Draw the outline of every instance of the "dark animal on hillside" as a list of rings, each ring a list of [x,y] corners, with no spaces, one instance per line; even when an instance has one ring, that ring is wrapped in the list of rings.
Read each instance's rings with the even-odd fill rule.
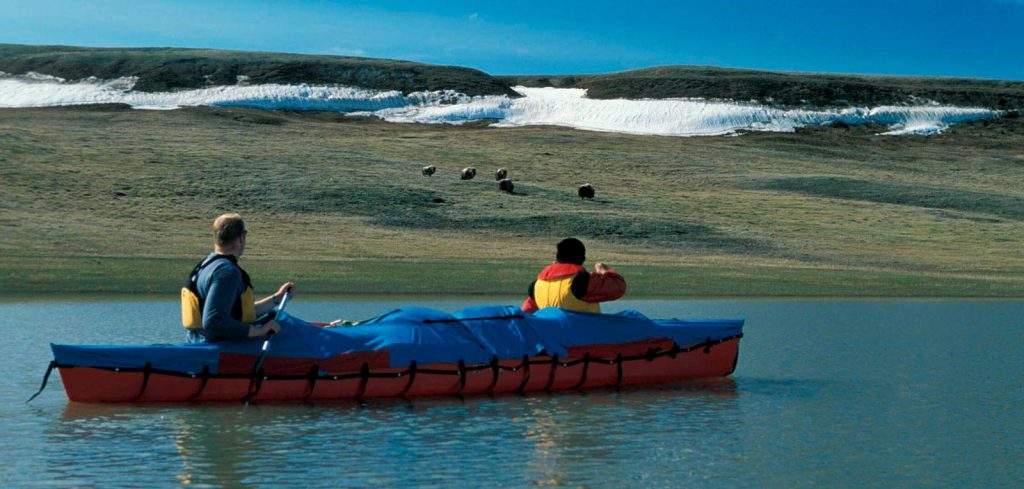
[[[460,176],[461,180],[469,180],[473,179],[476,175],[476,169],[472,167],[467,167],[462,170]]]
[[[422,174],[425,176],[432,176],[436,171],[436,167],[432,165],[428,166],[424,166],[422,169]]]
[[[495,173],[495,180],[500,181],[507,178],[508,174],[507,170],[504,168],[499,168]]]
[[[595,196],[595,190],[593,186],[588,183],[588,184],[581,185],[578,189],[578,196],[582,199],[593,199]]]
[[[500,191],[508,193],[514,193],[514,185],[511,179],[505,178],[498,181],[498,187]]]

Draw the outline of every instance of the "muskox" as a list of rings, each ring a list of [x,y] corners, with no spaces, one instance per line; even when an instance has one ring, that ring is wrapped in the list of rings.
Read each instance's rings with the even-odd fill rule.
[[[593,199],[595,196],[595,189],[591,184],[587,183],[582,185],[578,188],[578,196],[582,199]]]
[[[507,178],[508,174],[507,170],[504,168],[499,168],[495,173],[495,180],[499,181],[503,180]]]
[[[476,169],[472,167],[468,167],[461,170],[460,180],[469,180],[473,179],[476,175]]]
[[[424,166],[422,169],[422,174],[425,176],[432,176],[436,171],[436,167],[432,165],[428,165],[430,166]]]
[[[514,185],[511,179],[507,178],[504,178],[498,181],[498,187],[500,191],[505,192],[510,194],[514,193]]]

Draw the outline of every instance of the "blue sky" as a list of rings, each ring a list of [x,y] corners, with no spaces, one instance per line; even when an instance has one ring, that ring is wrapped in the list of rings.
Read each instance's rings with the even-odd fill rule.
[[[433,2],[421,1],[343,2],[333,1],[142,1],[0,1],[0,42],[105,46],[181,46],[385,57],[475,67],[495,74],[558,73],[596,73],[667,64],[696,64],[800,71],[967,76],[1024,80],[1024,0],[904,1],[851,0],[843,1],[732,1],[674,2],[571,0],[484,2],[462,1]]]

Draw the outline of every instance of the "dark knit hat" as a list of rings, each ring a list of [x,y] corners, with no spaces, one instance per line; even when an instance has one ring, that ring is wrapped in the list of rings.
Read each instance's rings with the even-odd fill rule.
[[[586,258],[586,252],[584,244],[579,240],[575,238],[567,238],[560,241],[557,245],[556,261],[564,263],[570,263],[582,265]]]

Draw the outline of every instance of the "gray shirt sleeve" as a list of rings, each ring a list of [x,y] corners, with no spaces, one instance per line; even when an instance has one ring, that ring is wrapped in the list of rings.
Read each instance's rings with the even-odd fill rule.
[[[215,340],[235,340],[247,338],[249,333],[249,325],[233,318],[231,314],[235,301],[244,289],[240,273],[232,267],[224,266],[212,270],[203,308],[203,327],[208,338]]]

